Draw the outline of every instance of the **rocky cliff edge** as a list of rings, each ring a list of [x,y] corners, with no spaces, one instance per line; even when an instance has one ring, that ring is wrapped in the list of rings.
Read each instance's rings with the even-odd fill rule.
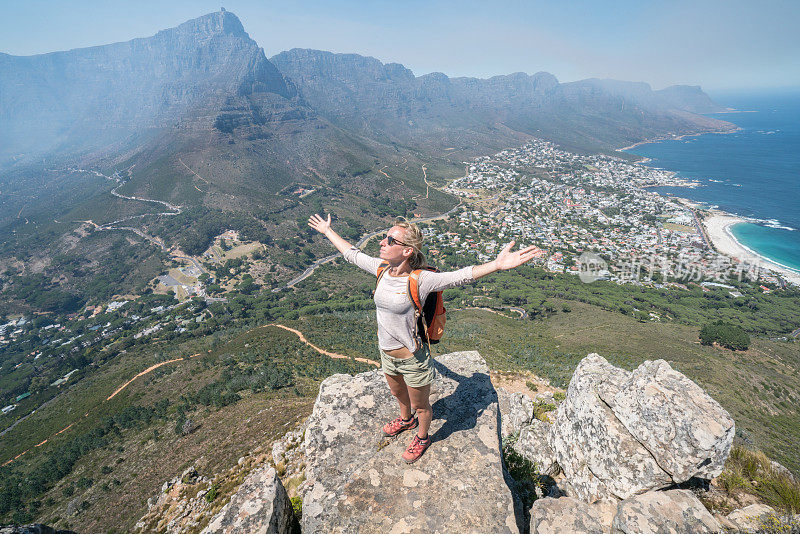
[[[735,427],[730,415],[693,382],[661,360],[645,363],[632,372],[614,367],[594,353],[580,362],[561,402],[550,393],[530,397],[493,388],[485,362],[477,352],[459,352],[438,357],[431,399],[433,408],[432,445],[418,462],[408,466],[399,458],[413,433],[391,439],[381,437],[381,424],[397,415],[396,405],[380,372],[331,376],[323,382],[311,416],[302,429],[290,432],[288,444],[303,442],[286,450],[278,441],[272,449],[276,466],[289,460],[305,467],[305,480],[298,489],[302,498],[302,533],[395,532],[527,532],[538,533],[575,532],[715,532],[743,528],[736,514],[713,517],[684,483],[718,476],[730,451]],[[253,472],[230,501],[210,523],[205,532],[285,532],[298,528],[279,479],[266,463]],[[501,451],[503,443],[531,463],[540,482],[532,508],[530,499],[519,493],[520,485],[510,477]],[[750,518],[754,511],[740,512]]]

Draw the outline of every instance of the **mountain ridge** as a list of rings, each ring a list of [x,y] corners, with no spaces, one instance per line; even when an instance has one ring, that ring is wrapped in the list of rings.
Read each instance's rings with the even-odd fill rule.
[[[361,133],[395,131],[399,141],[426,132],[425,139],[446,127],[492,128],[497,121],[527,135],[539,134],[556,142],[586,142],[590,148],[610,149],[673,131],[687,134],[727,127],[725,122],[668,112],[671,108],[690,113],[722,110],[698,86],[673,86],[656,92],[642,82],[591,79],[561,83],[551,74],[541,71],[531,75],[519,72],[487,78],[451,77],[436,72],[418,76],[400,63],[384,63],[373,57],[294,48],[268,58],[233,13],[221,9],[149,36],[110,44],[30,56],[0,55],[0,119],[5,122],[0,161],[33,151],[38,157],[53,152],[67,154],[110,147],[130,137],[132,145],[143,130],[162,128],[192,112],[192,105],[202,105],[209,92],[226,92],[244,96],[259,92],[271,92],[290,100],[297,96],[299,82],[308,101],[302,102]],[[620,98],[653,117],[649,124],[636,124],[636,109],[626,114],[622,103],[618,113],[612,113]],[[355,106],[349,110],[335,109],[344,85]],[[357,122],[379,121],[371,131]],[[368,106],[363,97],[385,97]],[[570,131],[585,124],[587,136]],[[414,119],[418,125],[410,130],[401,124]],[[369,82],[369,87],[358,88],[356,82]],[[595,115],[605,115],[601,128]]]
[[[400,63],[383,63],[376,58],[354,54],[340,54],[319,50],[295,48],[270,57],[270,61],[297,85],[299,92],[313,108],[337,124],[367,132],[366,121],[397,142],[424,144],[439,137],[438,132],[426,132],[426,125],[434,117],[441,123],[434,126],[457,129],[472,126],[478,129],[501,124],[522,134],[539,136],[555,142],[597,150],[610,150],[633,141],[662,136],[668,132],[703,132],[730,128],[731,124],[694,114],[695,102],[684,102],[680,91],[654,92],[647,83],[594,79],[561,83],[550,73],[540,72],[530,75],[520,72],[483,79],[468,77],[450,78],[439,72],[416,76]]]

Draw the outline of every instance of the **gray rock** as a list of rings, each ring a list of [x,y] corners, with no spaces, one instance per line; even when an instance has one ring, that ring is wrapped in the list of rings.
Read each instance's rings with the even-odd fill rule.
[[[697,385],[662,360],[644,363],[632,373],[615,367],[596,354],[591,354],[580,362],[571,380],[565,400],[559,407],[549,441],[559,464],[580,498],[590,502],[608,495],[623,499],[648,490],[661,488],[688,480],[693,477],[709,478],[719,474],[730,451],[735,429],[732,418]]]
[[[741,509],[737,509],[726,516],[726,519],[733,523],[737,529],[747,532],[754,532],[757,530],[760,517],[767,514],[775,514],[775,510],[770,506],[763,504],[752,504]]]
[[[71,517],[75,516],[78,512],[80,508],[81,497],[75,497],[67,503],[66,510],[66,516]]]
[[[733,531],[735,532],[739,530],[736,524],[727,519],[725,516],[718,513],[714,513],[713,515],[715,519],[719,522],[724,532],[725,531]]]
[[[535,501],[531,509],[530,534],[570,534],[574,533],[601,534],[608,532],[609,528],[604,525],[604,519],[600,509],[580,500],[569,497],[553,498],[546,497]],[[607,522],[610,524],[610,517]]]
[[[600,398],[599,393],[614,394],[629,380],[630,373],[611,365],[597,354],[590,354],[580,362],[570,382],[565,399],[558,408],[554,424],[549,435],[551,447],[567,479],[575,490],[577,497],[589,502],[613,496],[623,499],[648,489],[667,486],[672,483],[671,477],[656,463],[649,451],[633,437],[617,418],[609,406]]]
[[[517,434],[533,420],[533,401],[526,395],[522,393],[510,393],[502,388],[498,388],[497,390],[500,413],[501,413],[501,434],[502,438],[506,438],[512,435]]]
[[[228,503],[211,520],[207,527],[203,530],[203,534],[218,533],[270,533],[290,533],[294,518],[291,503],[285,490],[277,476],[274,468],[264,466],[256,470],[248,476]]]
[[[621,502],[612,523],[612,533],[643,534],[690,533],[714,533],[722,531],[722,527],[695,496],[689,490],[671,490],[667,491],[650,491]]]
[[[615,415],[636,440],[643,444],[662,468],[678,483],[686,481],[693,477],[712,478],[721,474],[726,459],[730,452],[735,432],[734,421],[726,411],[696,384],[682,374],[672,369],[665,360],[643,362],[614,395],[611,391],[599,390],[600,396],[611,408]]]
[[[533,419],[529,425],[521,429],[517,439],[512,446],[517,453],[530,460],[535,464],[537,472],[543,475],[549,476],[553,476],[560,470],[557,462],[555,453],[550,446],[549,441],[549,435],[552,425],[538,420]]]
[[[192,419],[190,418],[183,423],[181,430],[183,435],[188,435],[192,433],[197,430],[201,425]]]
[[[540,474],[551,476],[558,470],[555,455],[549,445],[549,440],[548,436],[550,425],[534,418],[534,403],[528,396],[522,393],[510,393],[502,388],[497,388],[499,406],[501,417],[501,435],[504,440],[516,435],[512,448],[522,456],[532,461]]]
[[[559,404],[554,397],[553,392],[549,391],[538,393],[535,396],[535,401],[555,405]]]
[[[282,440],[277,440],[273,443],[272,450],[272,454],[273,462],[277,465],[284,461],[284,456],[287,449],[287,444]]]
[[[486,364],[477,352],[463,352],[440,356],[436,363],[438,375],[432,387],[433,423],[431,429],[432,445],[417,463],[407,466],[400,457],[412,437],[411,431],[395,439],[382,439],[380,430],[383,423],[397,416],[398,407],[380,371],[373,371],[356,375],[335,375],[323,381],[305,435],[307,491],[303,501],[302,531],[307,533],[394,532],[518,532],[512,495],[504,480],[499,438],[500,434],[497,395],[490,381]]]
[[[773,470],[786,477],[793,481],[797,480],[789,469],[778,462],[774,460],[770,460],[770,463]]]

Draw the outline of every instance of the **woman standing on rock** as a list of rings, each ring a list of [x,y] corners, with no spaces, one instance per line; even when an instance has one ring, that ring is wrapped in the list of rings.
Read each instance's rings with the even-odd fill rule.
[[[308,225],[325,235],[342,254],[347,261],[377,277],[380,265],[388,265],[378,282],[374,295],[376,305],[378,329],[378,342],[382,369],[392,394],[399,401],[401,415],[383,426],[383,435],[394,436],[406,430],[417,428],[417,433],[402,456],[405,462],[412,463],[419,459],[430,444],[428,433],[432,417],[432,409],[429,401],[431,384],[435,376],[429,345],[423,343],[417,328],[417,316],[415,306],[408,293],[408,276],[415,270],[427,266],[421,250],[423,235],[416,224],[398,221],[381,241],[379,259],[368,256],[339,236],[331,227],[331,215],[324,219],[316,214],[309,218]],[[424,304],[427,294],[473,281],[496,271],[514,268],[532,259],[537,249],[532,246],[512,253],[513,240],[500,253],[495,260],[481,265],[466,267],[456,271],[440,273],[422,270],[418,281],[419,301]]]

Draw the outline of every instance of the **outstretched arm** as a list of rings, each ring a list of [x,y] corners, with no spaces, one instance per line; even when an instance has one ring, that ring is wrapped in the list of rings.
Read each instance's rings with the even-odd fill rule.
[[[534,257],[540,250],[533,245],[515,252],[511,252],[511,248],[515,245],[515,241],[511,241],[499,254],[495,260],[481,265],[477,265],[473,267],[473,278],[477,279],[497,271],[512,269],[517,267],[525,263]]]
[[[309,226],[322,233],[330,240],[343,256],[345,260],[376,276],[379,266],[383,263],[381,259],[368,256],[352,245],[331,229],[331,217],[329,213],[327,220],[322,219],[317,213],[310,217],[308,222]]]
[[[318,231],[327,237],[339,251],[343,254],[352,248],[353,246],[334,231],[331,227],[331,216],[329,213],[326,221],[317,214],[313,214],[308,221],[309,226]]]

